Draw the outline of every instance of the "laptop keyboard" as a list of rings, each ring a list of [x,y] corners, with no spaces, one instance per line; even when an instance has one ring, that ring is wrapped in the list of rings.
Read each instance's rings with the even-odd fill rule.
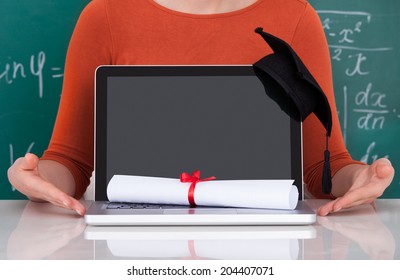
[[[155,204],[149,204],[131,203],[112,202],[107,205],[107,209],[122,209],[120,210],[128,209],[160,209],[183,208],[187,208],[190,206],[180,205],[175,205]]]

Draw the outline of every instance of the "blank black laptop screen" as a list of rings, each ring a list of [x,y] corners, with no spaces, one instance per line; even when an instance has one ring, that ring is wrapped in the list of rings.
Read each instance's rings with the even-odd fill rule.
[[[202,177],[215,176],[219,179],[295,179],[301,198],[301,126],[290,119],[265,93],[264,87],[254,74],[251,66],[221,67],[214,66],[192,67],[168,67],[102,67],[97,70],[96,86],[96,200],[107,200],[105,188],[112,176],[116,174],[178,178],[182,172],[191,173],[199,168]]]

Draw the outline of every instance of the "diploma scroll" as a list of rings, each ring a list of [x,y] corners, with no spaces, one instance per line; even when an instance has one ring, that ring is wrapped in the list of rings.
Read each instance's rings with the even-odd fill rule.
[[[208,181],[198,182],[194,192],[194,198],[198,206],[233,207],[258,208],[277,209],[292,210],[297,206],[298,198],[298,192],[297,187],[293,185],[293,180],[214,180]],[[115,202],[150,203],[155,204],[166,204],[189,205],[188,197],[188,193],[191,183],[183,183],[178,179],[125,175],[114,175],[110,181],[107,188],[108,201]]]

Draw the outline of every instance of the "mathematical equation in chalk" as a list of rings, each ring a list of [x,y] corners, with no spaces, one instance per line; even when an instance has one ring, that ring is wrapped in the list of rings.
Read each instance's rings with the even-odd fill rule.
[[[358,75],[363,76],[371,74],[370,69],[365,69],[365,63],[370,55],[378,55],[382,52],[388,52],[393,51],[393,46],[384,46],[364,47],[359,39],[361,34],[364,32],[368,32],[368,26],[372,25],[372,16],[370,13],[359,11],[347,11],[321,10],[317,12],[320,16],[327,39],[329,43],[329,47],[332,51],[332,58],[333,62],[344,62],[348,66],[345,71],[345,75],[350,77]]]
[[[31,54],[29,61],[19,61],[9,56],[5,61],[1,61],[2,58],[0,58],[0,94],[2,88],[25,79],[30,76],[37,79],[38,93],[38,98],[43,98],[44,90],[43,79],[43,75],[44,71],[47,66],[46,55],[44,51],[40,51],[36,54]],[[50,67],[51,78],[56,79],[63,77],[63,69],[60,67]]]
[[[374,23],[372,14],[362,11],[319,10],[318,13],[321,19],[331,52],[331,57],[333,65],[340,65],[339,69],[343,69],[342,72],[335,71],[335,87],[337,96],[342,94],[343,98],[343,111],[339,110],[341,115],[343,135],[346,143],[348,124],[350,119],[355,121],[356,127],[360,130],[372,131],[375,130],[384,130],[387,117],[393,117],[400,120],[400,113],[396,107],[388,101],[388,93],[381,89],[387,89],[386,85],[374,78],[381,74],[376,71],[377,67],[374,67],[367,63],[370,58],[380,61],[380,59],[395,51],[392,46],[383,46],[377,45],[371,47],[371,41],[369,41],[368,47],[364,46],[361,37],[362,33],[367,33]],[[379,41],[372,41],[372,44],[379,44]],[[339,88],[343,92],[337,92]]]

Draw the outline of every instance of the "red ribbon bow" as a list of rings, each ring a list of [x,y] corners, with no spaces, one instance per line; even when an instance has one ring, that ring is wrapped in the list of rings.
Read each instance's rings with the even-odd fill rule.
[[[192,183],[190,186],[188,193],[188,200],[190,205],[192,206],[196,206],[196,204],[194,198],[194,192],[197,182],[200,182],[214,180],[217,178],[215,176],[207,177],[209,178],[200,179],[200,170],[195,170],[191,175],[185,172],[183,172],[180,176],[180,181],[184,183],[186,182],[190,182]]]

